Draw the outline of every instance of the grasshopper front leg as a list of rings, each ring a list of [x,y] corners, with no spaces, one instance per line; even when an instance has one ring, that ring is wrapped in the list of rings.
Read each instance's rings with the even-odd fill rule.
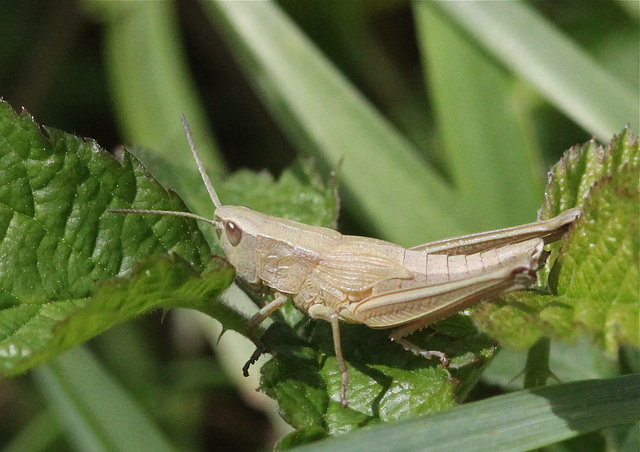
[[[257,334],[258,326],[286,303],[287,299],[286,295],[278,293],[275,299],[263,307],[255,314],[251,317],[247,323],[246,328],[247,335],[252,342],[256,345],[256,349],[247,362],[243,367],[243,375],[248,378],[250,366],[256,363],[259,358],[266,350],[266,348]]]
[[[349,383],[348,371],[346,365],[342,352],[339,327],[339,315],[336,310],[323,305],[315,305],[310,308],[309,313],[310,317],[316,319],[322,319],[327,321],[331,324],[334,347],[336,357],[341,374],[342,385],[341,398],[341,403],[343,407],[347,407],[348,403],[346,393]],[[275,299],[266,305],[250,318],[246,326],[247,335],[252,341],[256,345],[256,349],[248,361],[243,367],[243,375],[248,377],[248,372],[251,365],[255,364],[259,358],[266,350],[265,346],[257,335],[257,329],[260,324],[284,305],[288,297],[283,294],[278,294]]]

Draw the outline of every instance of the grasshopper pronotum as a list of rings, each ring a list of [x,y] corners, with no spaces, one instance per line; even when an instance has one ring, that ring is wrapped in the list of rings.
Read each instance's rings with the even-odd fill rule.
[[[437,241],[407,249],[395,244],[371,238],[343,235],[336,231],[263,214],[244,207],[222,205],[203,167],[184,116],[182,122],[197,165],[215,208],[213,220],[186,212],[151,210],[116,210],[112,212],[185,216],[209,223],[214,226],[227,259],[235,267],[237,277],[252,288],[267,287],[276,297],[263,307],[247,322],[247,333],[258,348],[243,369],[244,375],[265,349],[256,334],[257,326],[283,305],[290,296],[295,307],[314,319],[323,319],[331,323],[335,353],[342,377],[341,404],[347,406],[348,373],[341,349],[339,321],[364,324],[372,328],[394,328],[389,337],[406,349],[425,358],[438,357],[445,367],[449,361],[443,352],[423,350],[406,339],[407,335],[475,304],[505,293],[526,288],[535,281],[545,244],[559,239],[580,213],[579,208],[570,209],[551,219],[514,227]]]

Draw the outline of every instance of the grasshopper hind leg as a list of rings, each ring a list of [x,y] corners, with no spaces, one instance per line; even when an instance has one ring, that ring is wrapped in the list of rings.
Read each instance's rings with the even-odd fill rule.
[[[354,309],[354,316],[367,325],[374,328],[395,327],[389,337],[413,353],[427,358],[438,357],[444,367],[448,367],[450,361],[443,352],[425,350],[408,341],[405,337],[436,322],[479,303],[512,291],[524,289],[535,282],[540,255],[543,251],[544,242],[538,238],[523,244],[528,252],[522,257],[512,261],[506,261],[497,268],[486,270],[473,276],[463,277],[431,285],[418,286],[395,293],[385,293],[374,295],[360,302]]]

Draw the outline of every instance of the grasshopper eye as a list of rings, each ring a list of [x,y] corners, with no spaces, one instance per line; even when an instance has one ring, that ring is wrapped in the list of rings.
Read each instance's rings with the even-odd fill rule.
[[[235,247],[239,244],[242,238],[242,231],[237,225],[237,224],[231,221],[225,222],[225,234],[230,244]]]

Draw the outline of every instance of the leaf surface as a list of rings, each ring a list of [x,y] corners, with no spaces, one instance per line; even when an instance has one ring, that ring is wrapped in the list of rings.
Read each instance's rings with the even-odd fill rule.
[[[211,260],[209,248],[195,221],[183,218],[111,213],[108,209],[123,208],[185,210],[184,204],[174,193],[168,192],[149,175],[135,158],[125,152],[117,158],[103,150],[95,143],[52,129],[39,127],[27,113],[16,115],[7,103],[0,102],[0,256],[0,373],[19,372],[86,340],[118,323],[135,317],[151,309],[181,306],[212,310],[211,304],[233,279],[233,269],[223,260]],[[236,316],[229,314],[229,323],[239,324]]]

